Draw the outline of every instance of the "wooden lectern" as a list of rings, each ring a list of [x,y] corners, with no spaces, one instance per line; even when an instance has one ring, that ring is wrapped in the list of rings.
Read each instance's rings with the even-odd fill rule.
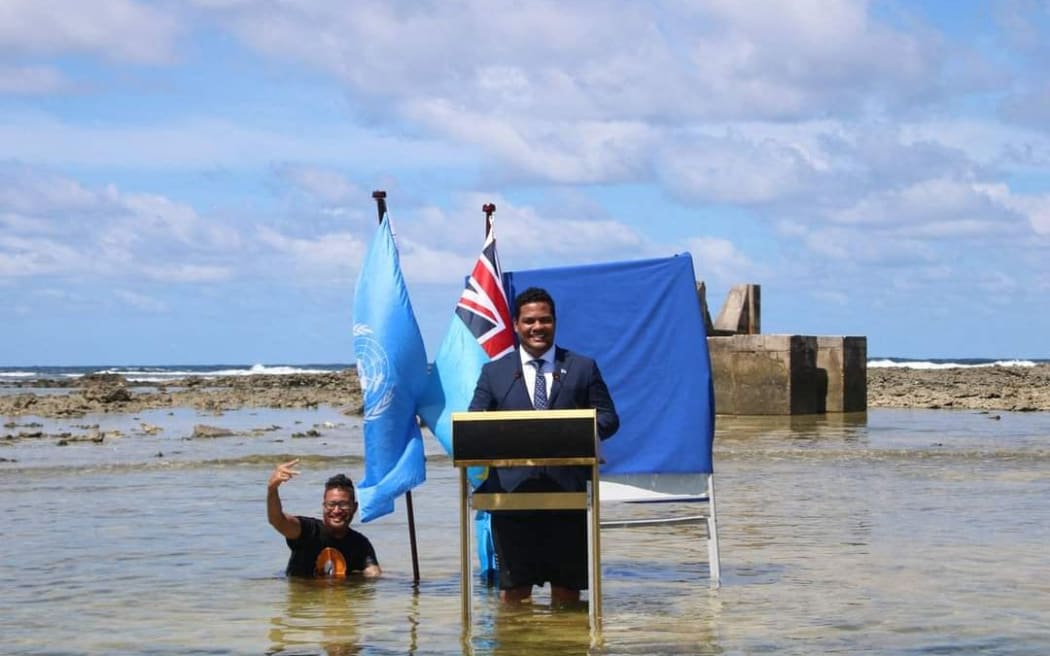
[[[595,409],[573,410],[458,412],[452,414],[452,463],[459,469],[461,542],[461,599],[464,630],[470,631],[471,623],[472,586],[471,529],[470,509],[491,511],[510,510],[586,510],[588,526],[588,604],[591,632],[600,631],[601,617],[599,504],[598,491],[599,471],[598,444]],[[467,475],[467,467],[564,466],[591,466],[591,479],[586,492],[471,493]]]

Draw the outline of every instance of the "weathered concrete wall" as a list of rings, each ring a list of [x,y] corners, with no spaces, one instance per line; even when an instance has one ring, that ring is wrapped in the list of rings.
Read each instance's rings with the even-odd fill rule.
[[[864,411],[866,407],[866,337],[822,337],[795,335],[734,335],[708,337],[715,391],[716,411],[720,414],[753,415],[793,415]]]
[[[815,392],[817,342],[815,337],[794,335],[736,335],[708,338],[715,392],[716,411],[721,414],[756,415],[785,415],[823,412],[823,402]]]
[[[827,373],[826,412],[862,412],[867,410],[867,382],[866,365],[867,359],[866,338],[853,336],[818,336],[817,367]]]
[[[761,313],[760,286],[756,284],[740,284],[732,287],[729,292],[722,308],[714,322],[713,329],[708,331],[708,335],[728,335],[737,334],[756,335],[761,333],[760,320]]]

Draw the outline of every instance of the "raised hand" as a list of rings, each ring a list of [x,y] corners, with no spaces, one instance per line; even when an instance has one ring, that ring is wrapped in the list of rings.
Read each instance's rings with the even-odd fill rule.
[[[268,485],[269,489],[275,489],[285,482],[292,479],[300,473],[295,467],[300,461],[299,457],[290,461],[278,465],[274,470],[269,478]]]

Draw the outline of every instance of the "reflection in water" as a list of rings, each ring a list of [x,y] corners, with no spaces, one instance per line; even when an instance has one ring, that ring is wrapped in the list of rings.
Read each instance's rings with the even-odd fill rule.
[[[315,653],[318,645],[327,656],[346,656],[360,653],[359,619],[363,614],[373,612],[375,589],[371,582],[362,580],[302,579],[290,578],[288,582],[286,607],[283,614],[272,617],[268,635],[271,645],[267,653],[284,655],[308,653]]]
[[[873,410],[861,416],[718,418],[715,452],[723,582],[719,589],[709,587],[706,549],[696,527],[602,532],[603,642],[591,646],[585,609],[551,612],[542,593],[533,606],[502,607],[493,588],[475,587],[473,640],[462,642],[459,588],[457,479],[455,467],[441,454],[428,457],[427,482],[414,493],[422,582],[413,587],[404,509],[366,525],[385,571],[378,581],[302,581],[274,577],[287,561],[287,548],[266,523],[261,492],[274,463],[303,455],[303,479],[284,499],[288,510],[312,512],[317,506],[316,490],[334,470],[359,471],[359,458],[347,466],[332,455],[334,443],[351,455],[361,453],[360,427],[324,429],[322,437],[290,439],[273,431],[227,439],[189,440],[163,416],[139,418],[166,426],[160,434],[61,447],[37,439],[0,443],[0,514],[6,558],[0,558],[0,629],[4,654],[405,654],[660,654],[971,653],[1044,655],[1050,652],[1050,585],[1050,413],[1002,413],[995,418],[971,412]],[[326,415],[299,411],[295,415],[261,414],[250,425],[314,425]]]
[[[591,646],[587,607],[585,602],[573,608],[553,608],[535,597],[532,603],[512,604],[500,603],[496,594],[488,594],[486,599],[475,601],[483,606],[481,613],[476,614],[472,643],[475,653],[494,654],[575,653],[588,653]]]

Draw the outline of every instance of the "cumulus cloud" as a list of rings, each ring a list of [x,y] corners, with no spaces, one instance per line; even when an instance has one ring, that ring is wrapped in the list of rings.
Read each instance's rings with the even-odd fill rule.
[[[639,123],[611,121],[596,121],[572,123],[558,122],[510,121],[485,111],[454,105],[444,100],[424,100],[406,102],[405,115],[455,140],[473,146],[478,152],[486,152],[511,172],[524,174],[531,179],[542,179],[568,183],[608,182],[636,179],[645,172],[648,147],[655,135],[651,129]]]
[[[331,233],[314,236],[297,236],[285,233],[265,225],[256,228],[256,239],[265,248],[264,255],[268,259],[267,268],[287,274],[307,275],[312,278],[317,276],[346,278],[357,273],[368,247],[368,236],[349,233]],[[277,260],[270,259],[275,255],[280,256]]]
[[[53,280],[92,279],[153,299],[120,276],[179,287],[275,278],[329,290],[350,286],[376,226],[368,193],[377,179],[391,191],[404,270],[411,284],[459,286],[482,241],[480,203],[496,202],[500,251],[509,269],[664,255],[688,247],[697,258],[698,274],[724,284],[763,277],[796,282],[823,299],[847,300],[846,289],[930,292],[971,285],[1012,294],[1047,276],[1040,248],[1050,244],[1050,202],[1044,178],[1050,159],[1043,25],[1029,23],[1034,5],[989,8],[1008,29],[973,43],[926,5],[828,0],[625,4],[612,11],[600,0],[565,3],[468,0],[455,3],[199,0],[180,3],[110,0],[81,4],[41,0],[0,3],[0,90],[0,138],[6,156],[30,165],[0,165],[0,283],[14,287],[33,274]],[[106,94],[146,64],[173,101],[158,112],[157,95],[117,106]],[[75,111],[51,99],[83,83],[91,75],[92,112]],[[673,227],[631,215],[645,202],[660,206],[678,223]],[[992,272],[977,281],[959,274],[969,248]],[[189,189],[188,181],[216,170],[231,184]],[[198,60],[218,54],[238,68],[201,71]],[[704,220],[717,221],[717,236],[703,235]]]
[[[1026,218],[1032,230],[1036,233],[1043,236],[1050,236],[1050,194],[1030,194],[1026,195],[1013,193],[1006,184],[982,184],[981,189],[989,198],[1014,211]]]
[[[736,284],[743,280],[753,280],[763,278],[764,271],[753,262],[728,239],[705,237],[695,237],[687,241],[688,250],[693,257],[697,277],[709,284],[724,285]]]
[[[144,294],[122,289],[114,292],[116,298],[123,303],[137,310],[153,313],[167,313],[169,310],[169,305],[162,300]]]
[[[754,205],[793,199],[813,190],[821,176],[806,152],[789,142],[763,138],[753,139],[737,134],[723,136],[687,135],[666,144],[658,157],[657,167],[661,181],[681,199],[706,203],[727,203]]]
[[[832,218],[836,222],[858,225],[895,228],[898,233],[926,233],[929,226],[940,226],[930,236],[939,237],[950,236],[953,232],[959,235],[989,234],[995,231],[1010,230],[1018,217],[985,193],[975,183],[946,179],[929,179],[903,187],[875,191],[858,200],[854,205],[839,212]]]
[[[89,269],[91,264],[78,250],[71,245],[49,238],[29,238],[10,235],[0,235],[0,278],[28,278],[36,276],[47,276],[66,273],[72,271]]]
[[[175,17],[155,5],[127,0],[93,0],[89,2],[66,2],[62,0],[5,0],[0,6],[0,49],[31,55],[57,55],[84,53],[115,60],[146,64],[169,62],[173,57],[179,26]]]
[[[342,121],[288,127],[257,120],[254,110],[240,118],[227,118],[220,113],[200,116],[190,112],[160,121],[150,117],[131,123],[83,122],[41,112],[9,110],[0,105],[0,143],[4,144],[4,157],[53,167],[74,166],[127,168],[144,171],[194,171],[224,167],[240,170],[273,163],[278,169],[284,162],[307,162],[322,169],[343,166],[399,167],[409,162],[416,166],[456,167],[465,165],[466,156],[442,141],[430,137],[379,133]]]
[[[157,194],[125,194],[113,185],[92,188],[58,174],[22,165],[9,164],[0,166],[0,222],[5,228],[0,244],[0,276],[118,277],[139,275],[169,282],[194,282],[223,279],[231,275],[230,266],[213,262],[230,256],[243,246],[242,238],[233,227],[214,222],[200,215],[190,206]]]
[[[241,240],[238,232],[230,227],[214,223],[199,215],[193,207],[156,194],[128,194],[122,197],[122,203],[130,215],[116,227],[126,230],[140,241],[149,242],[155,239],[170,243],[174,241],[183,246],[223,252],[238,249]]]
[[[485,107],[498,117],[582,121],[611,117],[619,121],[646,118],[782,118],[832,107],[853,114],[877,97],[891,102],[929,93],[943,56],[935,40],[900,31],[872,19],[865,3],[842,1],[746,4],[715,1],[698,5],[653,4],[627,5],[611,13],[604,2],[494,3],[477,1],[445,5],[440,12],[427,5],[369,2],[342,5],[315,1],[260,6],[243,3],[199,3],[254,48],[276,57],[293,57],[339,77],[358,94],[386,99],[427,98],[460,107]]]
[[[595,219],[567,216],[561,211],[540,212],[533,206],[517,204],[500,197],[496,202],[498,209],[498,234],[501,256],[516,268],[533,268],[555,264],[574,264],[638,256],[639,251],[647,248],[649,243],[636,229],[623,222],[609,218]]]
[[[344,174],[332,169],[313,165],[284,163],[276,167],[276,175],[299,190],[326,203],[333,204],[338,204],[350,201],[359,203],[364,198],[368,197],[359,187],[348,180]]]
[[[15,66],[0,64],[0,94],[7,94],[21,96],[46,95],[61,91],[71,86],[65,75],[54,67],[37,65]]]

